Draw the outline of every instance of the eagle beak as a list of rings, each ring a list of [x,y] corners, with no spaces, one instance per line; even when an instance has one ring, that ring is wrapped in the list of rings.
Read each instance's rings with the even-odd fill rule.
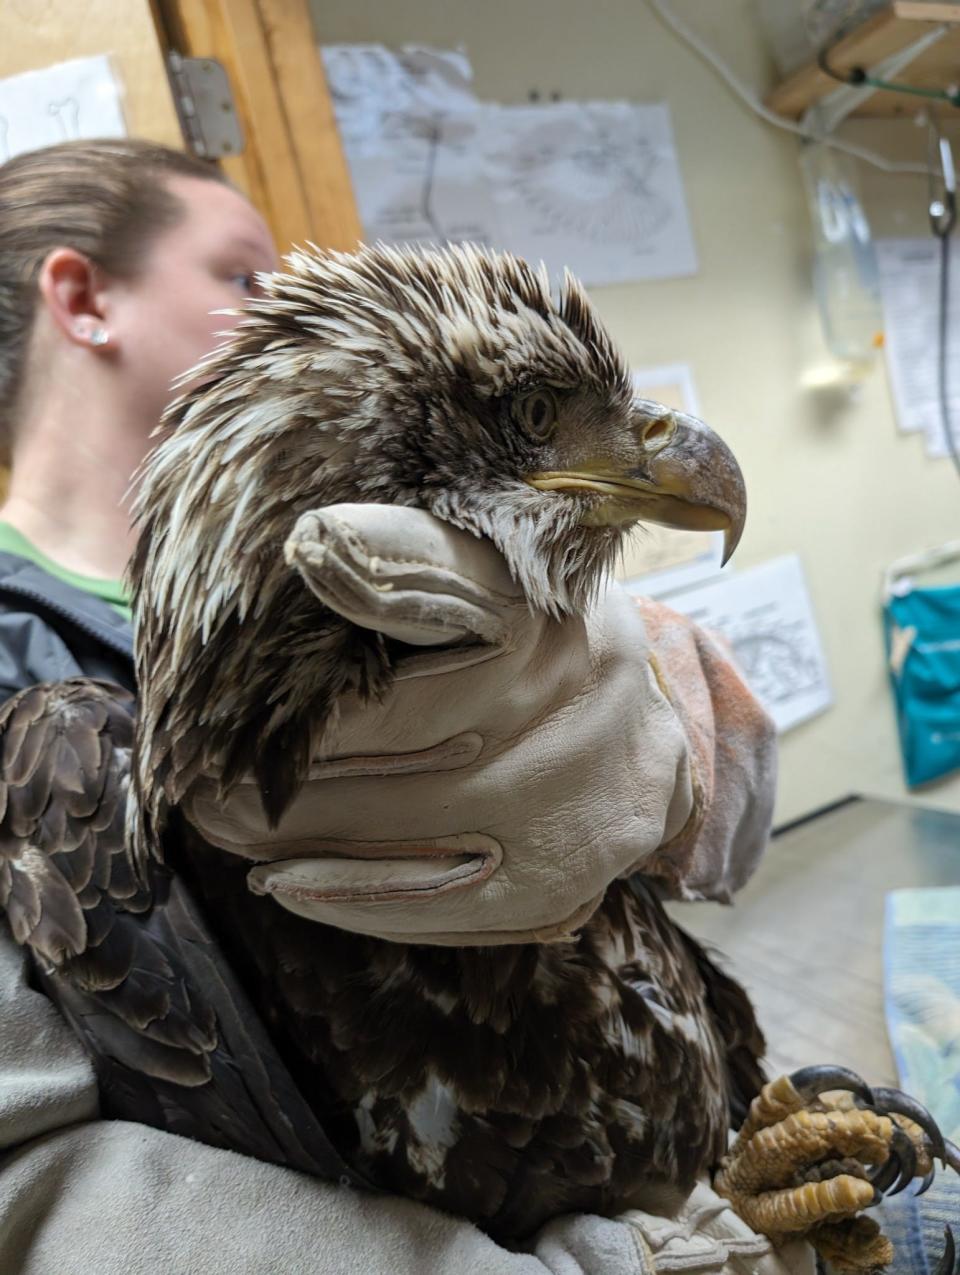
[[[635,400],[631,425],[637,443],[636,454],[621,467],[589,462],[577,471],[550,471],[529,475],[525,480],[539,491],[590,493],[604,498],[586,506],[582,523],[591,526],[615,526],[645,521],[683,530],[724,530],[724,563],[732,556],[742,534],[746,513],[746,493],[742,472],[730,449],[710,428],[697,419],[646,400]]]

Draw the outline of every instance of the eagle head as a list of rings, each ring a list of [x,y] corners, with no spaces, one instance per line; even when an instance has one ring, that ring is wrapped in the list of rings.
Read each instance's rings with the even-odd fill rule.
[[[741,534],[745,512],[744,484],[736,460],[714,433],[696,420],[634,396],[628,369],[578,283],[568,274],[556,296],[545,273],[512,256],[469,246],[427,252],[378,246],[354,253],[295,252],[284,271],[260,279],[264,294],[252,300],[226,342],[188,377],[191,387],[168,412],[163,438],[144,467],[138,499],[139,543],[132,566],[144,731],[163,735],[172,774],[174,745],[189,759],[184,732],[257,731],[278,743],[271,732],[333,708],[299,672],[266,685],[257,672],[283,637],[283,660],[310,647],[307,591],[284,561],[283,545],[301,512],[340,501],[414,505],[497,545],[532,607],[559,616],[586,606],[633,525],[646,521],[687,528],[724,529],[729,554]],[[167,774],[161,758],[153,756],[154,773]]]

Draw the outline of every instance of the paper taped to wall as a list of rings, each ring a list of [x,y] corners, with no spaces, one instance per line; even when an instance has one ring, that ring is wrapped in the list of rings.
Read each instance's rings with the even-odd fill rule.
[[[833,700],[823,648],[798,556],[789,555],[671,597],[668,604],[726,640],[745,679],[782,732],[827,709]]]
[[[886,362],[897,421],[901,431],[924,433],[927,454],[935,458],[948,455],[938,387],[940,246],[936,239],[881,239],[876,242],[884,314]],[[960,332],[960,296],[957,292],[957,268],[955,259],[951,261],[948,319],[947,369],[948,403],[953,432],[960,441]]]
[[[594,285],[692,275],[698,267],[667,104],[640,105],[623,102],[561,102],[548,105],[486,108],[482,131],[482,163],[493,190],[504,235],[501,245],[533,262],[542,258],[554,274],[568,266],[585,284]]]
[[[492,246],[503,241],[497,209],[477,155],[479,126],[484,112],[472,89],[472,68],[463,53],[409,45],[396,52],[380,45],[338,45],[321,47],[324,66],[367,242],[408,243],[473,242]]]
[[[661,597],[717,576],[721,569],[724,539],[723,532],[684,531],[646,524],[632,535],[625,549],[621,574],[626,577],[622,582],[630,592],[640,596]],[[699,416],[699,407],[690,365],[679,363],[635,370],[633,374],[634,387],[638,396]]]
[[[618,102],[557,103],[510,107],[480,102],[473,94],[470,64],[463,54],[409,46],[396,53],[381,46],[324,45],[321,50],[366,237],[370,241],[429,243],[474,242],[509,250],[535,263],[543,259],[554,275],[568,267],[588,285],[694,274],[697,261],[667,105]]]
[[[441,114],[476,109],[480,104],[472,89],[472,66],[462,51],[441,50],[409,44],[396,52],[378,44],[324,46],[321,50],[329,90],[334,101],[338,127],[345,141],[353,146],[366,139],[377,139],[391,117]]]
[[[120,107],[121,87],[106,54],[65,62],[0,80],[0,163],[24,152],[74,139],[125,136],[127,132]]]

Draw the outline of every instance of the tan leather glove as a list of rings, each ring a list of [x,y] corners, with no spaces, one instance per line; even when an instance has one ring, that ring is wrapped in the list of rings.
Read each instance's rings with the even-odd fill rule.
[[[652,650],[642,611],[617,587],[608,588],[586,616],[555,620],[531,610],[494,547],[417,509],[372,505],[340,505],[302,515],[287,545],[287,560],[322,601],[350,621],[407,643],[395,683],[381,704],[346,696],[303,790],[276,830],[268,829],[252,778],[221,804],[213,783],[199,786],[187,802],[187,815],[214,844],[260,862],[249,874],[250,887],[307,918],[400,941],[463,945],[562,940],[584,924],[612,880],[638,870],[655,873],[674,894],[723,898],[752,871],[765,842],[772,798],[772,768],[757,760],[774,736],[745,686],[705,639],[681,653],[681,676],[671,680],[671,660]],[[726,782],[738,783],[729,828],[706,808],[718,733],[702,717],[712,698],[705,668],[738,689],[736,729],[724,740]]]

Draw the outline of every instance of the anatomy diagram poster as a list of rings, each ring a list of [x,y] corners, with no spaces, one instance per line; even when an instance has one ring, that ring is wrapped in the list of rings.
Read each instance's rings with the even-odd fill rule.
[[[559,102],[507,107],[479,100],[473,92],[471,66],[463,53],[411,47],[395,52],[378,45],[340,45],[321,49],[366,238],[370,242],[437,244],[471,242],[510,251],[534,263],[544,261],[554,278],[567,267],[588,286],[690,275],[697,271],[697,260],[668,106],[622,102]]]

